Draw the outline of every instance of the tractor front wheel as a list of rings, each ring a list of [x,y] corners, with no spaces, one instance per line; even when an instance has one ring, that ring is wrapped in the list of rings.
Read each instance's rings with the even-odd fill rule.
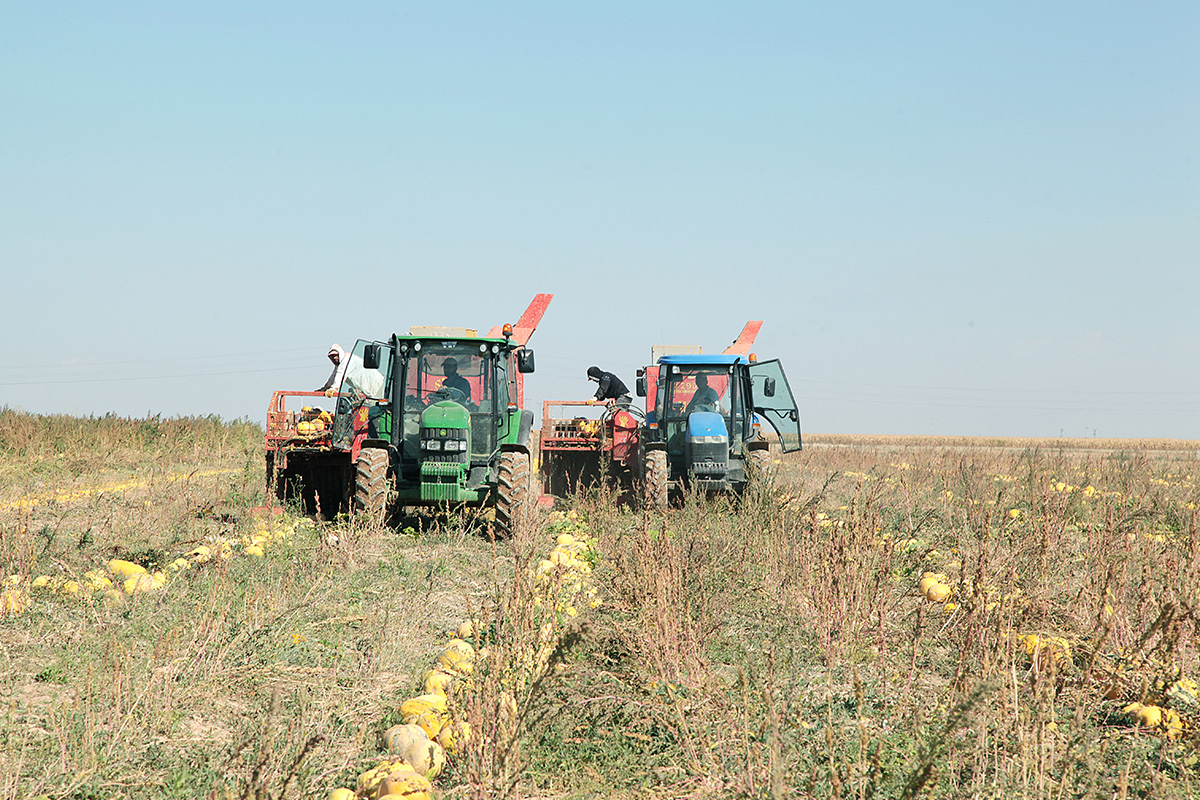
[[[498,478],[495,513],[497,535],[510,537],[523,517],[528,513],[531,495],[531,475],[529,454],[517,451],[506,451],[501,454],[498,470]]]
[[[669,472],[667,453],[662,450],[652,450],[645,453],[642,472],[643,503],[646,509],[653,512],[665,512],[668,506],[668,494]]]
[[[749,469],[749,480],[761,483],[769,482],[773,473],[773,468],[770,450],[766,448],[752,448],[747,450],[747,465]]]
[[[380,448],[365,448],[360,453],[356,464],[355,487],[353,505],[354,514],[369,522],[382,524],[386,517],[389,490],[387,476],[389,461],[388,450]]]

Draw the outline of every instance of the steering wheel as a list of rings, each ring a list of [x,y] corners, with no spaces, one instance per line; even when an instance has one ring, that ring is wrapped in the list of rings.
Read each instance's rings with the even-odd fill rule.
[[[429,395],[431,399],[437,397],[454,401],[469,407],[472,405],[469,396],[460,389],[453,387],[441,386]]]

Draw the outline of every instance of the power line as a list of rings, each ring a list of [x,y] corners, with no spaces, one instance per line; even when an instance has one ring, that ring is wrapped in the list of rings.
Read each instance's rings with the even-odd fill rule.
[[[57,380],[0,382],[0,386],[26,386],[91,383],[123,382],[153,380],[168,380],[184,378],[191,378],[274,372],[297,371],[298,367],[280,367],[247,370],[165,375],[132,376],[114,377],[80,378]]]

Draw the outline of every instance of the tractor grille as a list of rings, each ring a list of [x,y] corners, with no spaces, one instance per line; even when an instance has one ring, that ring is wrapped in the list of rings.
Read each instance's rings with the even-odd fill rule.
[[[723,438],[716,443],[699,443],[694,440],[691,447],[692,455],[691,472],[700,477],[721,477],[726,474],[728,465],[728,446]]]
[[[466,429],[423,427],[420,432],[421,461],[454,464],[467,464],[470,458]]]

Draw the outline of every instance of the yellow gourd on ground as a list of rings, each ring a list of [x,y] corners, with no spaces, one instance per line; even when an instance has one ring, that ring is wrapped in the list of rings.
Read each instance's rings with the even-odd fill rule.
[[[378,787],[391,771],[391,765],[387,764],[373,768],[359,775],[357,781],[357,794],[361,796],[369,796],[376,795]]]
[[[384,743],[389,753],[400,756],[411,744],[431,741],[424,729],[417,725],[412,723],[393,726],[384,733]]]
[[[447,649],[440,655],[437,663],[439,668],[451,674],[463,676],[469,675],[473,670],[473,666],[472,659],[466,656],[462,653],[453,649]]]
[[[454,691],[458,679],[447,673],[436,669],[432,669],[427,671],[423,677],[423,691],[427,694],[437,694],[447,697]]]
[[[432,785],[428,779],[418,773],[413,767],[406,763],[402,763],[394,766],[378,785],[377,789],[378,797],[397,797],[413,799],[417,797],[427,797]]]
[[[106,566],[109,572],[119,580],[123,581],[135,575],[147,574],[147,570],[143,567],[137,564],[121,559],[111,559]]]
[[[101,570],[95,569],[84,573],[84,580],[92,590],[98,590],[108,589],[112,586],[112,582],[108,575]]]
[[[943,583],[934,583],[929,586],[925,592],[927,599],[936,603],[943,603],[949,599],[953,593],[953,589],[949,586]]]
[[[404,760],[408,764],[418,773],[428,779],[436,777],[444,769],[446,758],[444,748],[436,742],[429,740],[422,741],[412,741],[400,754]]]
[[[165,576],[162,572],[157,572],[152,575],[144,573],[140,574],[135,574],[124,581],[123,586],[125,593],[131,595],[137,593],[142,593],[154,591],[165,588],[167,582]]]
[[[405,701],[401,704],[400,713],[402,717],[413,716],[430,711],[446,712],[447,708],[447,699],[444,695],[432,694],[423,694]]]
[[[460,653],[464,656],[473,661],[475,657],[475,650],[471,644],[460,638],[457,638],[450,641],[445,648],[447,650],[453,650]]]
[[[441,745],[448,754],[454,754],[470,740],[471,730],[469,723],[465,722],[445,725],[434,739]]]
[[[335,788],[329,795],[327,800],[356,800],[357,795],[353,790],[345,788]]]
[[[447,712],[447,698],[437,694],[425,694],[405,701],[401,706],[400,713],[404,724],[414,724],[422,728],[431,739],[437,736],[447,724],[449,720],[449,716]]]
[[[8,615],[17,615],[23,613],[28,609],[30,604],[28,595],[19,589],[8,589],[0,593],[0,613]]]

